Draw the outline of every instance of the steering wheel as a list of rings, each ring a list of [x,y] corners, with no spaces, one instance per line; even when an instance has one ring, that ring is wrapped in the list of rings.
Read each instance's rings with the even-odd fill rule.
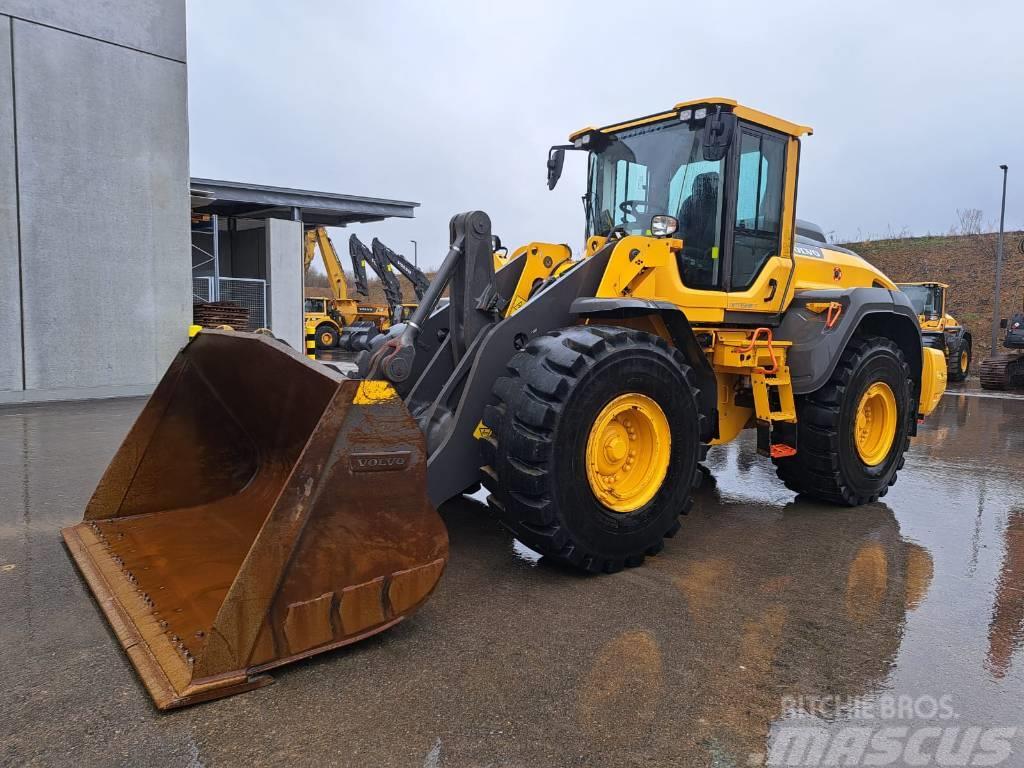
[[[645,200],[624,200],[618,206],[624,215],[633,217],[633,221],[639,221],[641,216],[649,217],[655,214],[650,208],[650,204]],[[642,206],[645,209],[641,212],[638,208]]]

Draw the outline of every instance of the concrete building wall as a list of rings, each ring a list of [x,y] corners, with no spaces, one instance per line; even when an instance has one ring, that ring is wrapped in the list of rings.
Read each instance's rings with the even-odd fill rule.
[[[18,233],[18,224],[13,106],[10,41],[11,19],[0,16],[0,392],[23,390],[22,343]]]
[[[191,311],[189,242],[187,97],[184,0],[0,0],[0,33],[9,49],[0,59],[0,137],[0,229],[12,183],[5,173],[4,109],[13,111],[17,177],[13,183],[19,243],[17,322],[3,314],[0,370],[17,369],[21,383],[0,377],[0,401],[106,396],[149,392],[185,339]],[[0,277],[10,270],[9,244],[0,233]],[[25,338],[24,350],[15,349],[11,337]],[[6,307],[9,290],[1,287]]]
[[[282,338],[297,350],[304,350],[303,307],[303,276],[302,255],[303,235],[301,222],[276,219],[269,219],[266,223],[266,269],[268,281],[268,307],[269,325],[275,336]]]

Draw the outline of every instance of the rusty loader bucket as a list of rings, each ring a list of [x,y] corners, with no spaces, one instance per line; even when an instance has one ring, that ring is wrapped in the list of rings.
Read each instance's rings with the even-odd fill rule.
[[[157,706],[163,710],[244,691],[270,682],[266,669],[362,639],[396,624],[423,603],[437,583],[447,559],[448,545],[444,524],[427,500],[425,447],[422,434],[394,390],[382,382],[348,380],[266,336],[204,330],[179,353],[113,459],[85,511],[84,522],[62,531],[66,545]]]

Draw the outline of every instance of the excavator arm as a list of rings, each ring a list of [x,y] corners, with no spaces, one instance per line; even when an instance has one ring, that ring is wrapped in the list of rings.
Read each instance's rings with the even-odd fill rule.
[[[393,317],[400,311],[403,300],[401,285],[391,268],[389,263],[376,248],[371,252],[354,234],[350,239],[350,250],[353,244],[358,246],[366,262],[381,281],[389,308]]]
[[[368,286],[365,265],[372,259],[372,255],[369,249],[353,233],[349,240],[349,248],[357,294],[358,293],[363,296],[368,296]]]
[[[347,281],[338,255],[324,227],[316,227],[307,231],[305,237],[304,262],[304,269],[308,269],[314,257],[315,248],[319,248],[334,298],[339,301],[344,301],[348,299]]]
[[[429,286],[429,280],[425,274],[403,256],[394,251],[374,237],[372,244],[372,252],[377,256],[379,261],[393,265],[412,285],[418,300],[421,299]]]

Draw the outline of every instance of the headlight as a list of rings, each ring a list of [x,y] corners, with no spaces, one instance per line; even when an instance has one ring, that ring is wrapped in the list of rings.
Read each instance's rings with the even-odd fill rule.
[[[651,232],[654,237],[666,237],[674,233],[678,230],[678,222],[676,218],[668,215],[657,215],[652,218],[651,225]]]

